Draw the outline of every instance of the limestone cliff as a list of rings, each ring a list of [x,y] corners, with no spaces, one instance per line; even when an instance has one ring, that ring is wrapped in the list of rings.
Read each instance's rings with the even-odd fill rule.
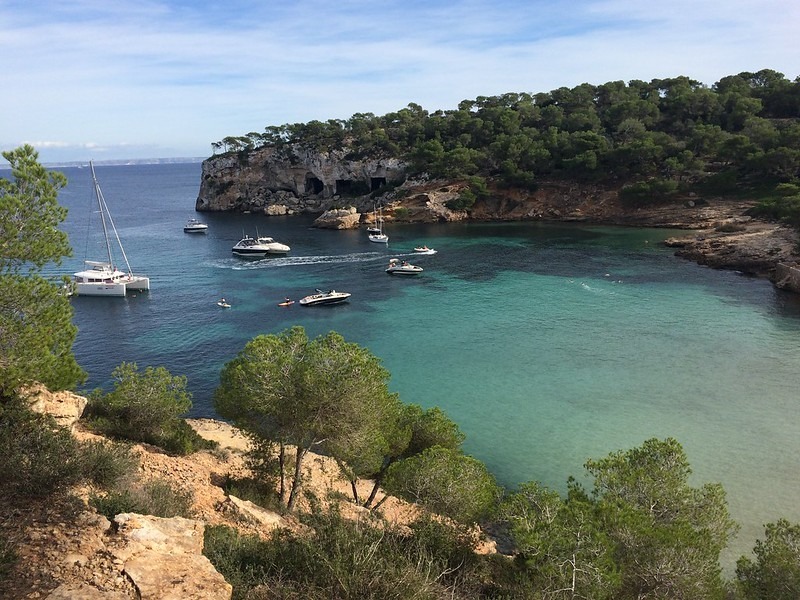
[[[405,180],[406,166],[400,159],[390,157],[378,159],[350,159],[345,151],[318,152],[294,146],[279,149],[266,147],[243,154],[228,154],[211,157],[203,162],[200,189],[196,204],[197,211],[220,211],[259,212],[270,214],[320,213],[328,209],[342,206],[341,196],[358,197],[388,186],[400,184]]]

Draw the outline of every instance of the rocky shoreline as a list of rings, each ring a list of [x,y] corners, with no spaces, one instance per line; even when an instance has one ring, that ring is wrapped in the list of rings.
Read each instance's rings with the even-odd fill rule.
[[[268,215],[319,214],[315,225],[322,228],[351,229],[371,224],[375,204],[381,205],[386,222],[428,223],[470,220],[477,221],[547,221],[692,230],[692,234],[669,239],[666,244],[676,249],[675,255],[714,268],[735,270],[750,275],[767,278],[791,291],[800,292],[800,271],[793,271],[800,258],[797,232],[782,225],[754,219],[747,214],[756,201],[686,195],[668,203],[638,208],[627,206],[620,200],[619,187],[582,182],[541,181],[536,190],[492,188],[468,210],[452,210],[447,206],[460,197],[469,182],[408,178],[406,165],[396,158],[352,160],[345,152],[318,152],[298,147],[290,147],[281,151],[271,148],[257,149],[245,158],[232,154],[213,156],[203,162],[201,184],[195,208],[199,211],[248,213]]]

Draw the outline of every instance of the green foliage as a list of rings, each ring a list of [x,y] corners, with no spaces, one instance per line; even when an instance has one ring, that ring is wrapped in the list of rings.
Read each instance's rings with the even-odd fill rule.
[[[603,528],[602,516],[595,504],[573,484],[567,500],[563,501],[557,493],[532,482],[520,486],[519,490],[505,499],[500,512],[502,518],[509,526],[509,531],[518,551],[517,562],[523,569],[528,585],[549,598],[590,598],[598,600],[615,598],[619,582],[619,574],[614,559],[614,544]]]
[[[74,359],[71,349],[78,329],[71,322],[73,309],[63,290],[66,281],[52,282],[40,276],[42,268],[50,262],[58,266],[63,258],[72,255],[66,234],[57,228],[66,216],[66,209],[57,204],[58,190],[66,185],[66,178],[60,173],[48,171],[38,163],[38,153],[28,144],[14,150],[1,153],[11,165],[12,179],[0,178],[0,348],[0,397],[10,397],[20,386],[39,381],[54,390],[73,388],[87,377]]]
[[[616,560],[622,576],[617,598],[665,597],[674,598],[722,598],[719,559],[720,553],[737,528],[729,515],[724,491],[719,484],[706,484],[699,488],[689,487],[688,480],[691,470],[683,449],[676,440],[670,438],[663,440],[649,439],[642,446],[623,452],[612,453],[607,458],[587,461],[586,469],[595,480],[594,496],[608,526],[607,533],[616,544]]]
[[[679,188],[679,183],[673,180],[657,179],[651,179],[646,181],[640,181],[632,184],[626,185],[620,190],[620,197],[628,206],[641,206],[660,203],[666,201],[677,192]]]
[[[452,449],[438,447],[434,447],[394,464],[388,470],[384,483],[386,490],[409,501],[417,503],[435,512],[464,523],[472,523],[484,519],[493,511],[500,496],[500,490],[492,476],[481,462]]]
[[[82,470],[77,442],[68,430],[57,425],[52,417],[32,412],[23,402],[13,399],[5,402],[0,402],[0,493],[7,496],[31,497],[42,498],[61,492],[81,479]]]
[[[487,197],[489,193],[485,178],[473,176],[468,178],[468,186],[461,190],[459,196],[455,199],[448,201],[445,205],[452,210],[469,210],[479,198]]]
[[[765,528],[765,539],[756,541],[753,551],[754,559],[743,556],[737,561],[736,574],[738,596],[744,600],[794,600],[800,597],[800,524],[792,524],[783,518],[776,522],[767,524]]]
[[[100,440],[87,442],[80,447],[79,454],[83,477],[94,484],[104,488],[113,488],[122,482],[134,476],[139,464],[139,457],[133,453],[129,445]]]
[[[366,519],[354,522],[343,519],[338,513],[314,513],[308,517],[309,534],[300,535],[286,531],[276,532],[268,541],[252,536],[243,536],[226,527],[206,527],[204,553],[234,588],[233,599],[253,598],[326,600],[333,597],[342,600],[396,599],[401,600],[435,600],[446,597],[468,597],[468,575],[479,560],[469,546],[467,536],[431,521],[414,524],[410,535],[383,523]]]
[[[214,400],[218,412],[257,439],[278,442],[280,457],[286,444],[298,447],[291,489],[286,500],[287,510],[292,510],[302,483],[302,461],[306,452],[315,446],[336,458],[355,460],[353,468],[376,471],[380,465],[386,442],[381,432],[386,422],[386,415],[396,400],[388,391],[388,373],[368,350],[347,342],[335,331],[310,341],[302,327],[294,327],[278,335],[261,335],[248,342],[243,350],[223,368]],[[280,485],[282,493],[287,475],[285,461],[280,461]]]
[[[348,158],[394,156],[407,162],[410,174],[455,179],[473,176],[491,178],[495,185],[534,189],[541,178],[614,183],[656,177],[669,181],[690,183],[710,172],[728,171],[753,183],[774,176],[786,181],[797,177],[800,170],[800,80],[789,81],[783,74],[766,69],[755,73],[745,72],[724,78],[711,87],[684,76],[647,81],[615,81],[597,85],[585,84],[535,94],[511,93],[461,102],[456,109],[429,112],[416,105],[380,116],[359,113],[347,120],[270,126],[258,142],[282,148],[292,145],[326,151],[344,149]],[[471,189],[456,206],[467,209],[475,199]],[[226,138],[226,147],[248,146],[239,138]]]
[[[182,376],[173,376],[163,367],[148,367],[141,373],[136,364],[123,362],[112,374],[115,380],[113,392],[105,394],[98,389],[90,395],[85,416],[94,429],[117,438],[154,444],[176,454],[185,454],[214,446],[201,438],[181,417],[191,408],[191,394],[185,390],[186,378]]]
[[[794,183],[785,183],[776,186],[774,193],[771,197],[763,199],[754,207],[749,212],[751,215],[763,218],[781,221],[795,227],[800,227],[800,184]]]
[[[169,481],[155,479],[143,483],[138,482],[123,490],[114,490],[106,494],[95,494],[90,497],[89,504],[106,517],[112,520],[117,514],[126,513],[135,513],[167,518],[178,516],[188,518],[192,516],[191,510],[193,501],[191,493],[174,487]]]

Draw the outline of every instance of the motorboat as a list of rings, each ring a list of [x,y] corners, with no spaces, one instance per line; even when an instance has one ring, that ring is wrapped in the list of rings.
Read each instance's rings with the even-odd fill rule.
[[[183,228],[184,232],[189,233],[206,233],[208,229],[208,225],[199,221],[195,218],[190,218],[186,223]]]
[[[317,289],[317,293],[305,297],[299,300],[299,304],[303,306],[312,306],[336,304],[347,301],[352,294],[345,292],[338,292],[335,290],[324,291]]]
[[[423,268],[410,264],[406,261],[401,261],[395,257],[389,260],[389,264],[385,271],[389,274],[406,275],[415,275],[423,272]]]
[[[426,246],[422,246],[420,247],[416,247],[414,248],[414,252],[418,254],[432,255],[437,253],[436,249],[429,248]]]
[[[232,247],[233,254],[244,257],[262,257],[271,254],[285,254],[291,250],[289,246],[275,241],[273,238],[260,236],[255,238],[246,235]]]
[[[90,166],[94,189],[94,196],[97,203],[104,237],[107,256],[107,260],[101,261],[85,260],[84,264],[86,268],[81,271],[74,273],[73,278],[76,293],[80,296],[109,296],[124,297],[128,290],[145,291],[150,289],[150,282],[149,277],[133,273],[98,182],[92,160]],[[114,239],[127,269],[126,272],[116,266],[112,249],[112,243],[109,228],[113,234]]]

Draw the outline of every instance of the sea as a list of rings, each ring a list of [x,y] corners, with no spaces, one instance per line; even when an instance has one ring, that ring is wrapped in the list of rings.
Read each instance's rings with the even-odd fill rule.
[[[216,417],[212,400],[221,369],[254,337],[302,325],[311,337],[335,331],[377,355],[391,374],[390,387],[404,402],[442,408],[466,433],[465,451],[484,462],[507,489],[534,480],[563,493],[569,475],[591,487],[583,467],[586,460],[640,445],[649,438],[675,437],[683,446],[693,469],[691,484],[723,483],[732,515],[742,528],[723,558],[728,569],[763,536],[764,524],[782,517],[800,523],[800,299],[762,280],[677,259],[662,241],[682,231],[563,223],[481,223],[387,224],[388,244],[370,243],[364,230],[316,230],[311,216],[278,216],[194,212],[202,172],[200,163],[96,166],[98,180],[131,267],[151,278],[151,290],[122,298],[73,297],[78,334],[73,352],[89,376],[85,389],[111,388],[111,371],[123,361],[166,368],[174,375],[184,375],[193,398],[192,417]],[[75,253],[56,269],[65,275],[81,269],[83,260],[104,260],[89,167],[61,167],[69,182],[58,198],[70,211],[64,225]],[[269,236],[292,247],[288,255],[251,260],[234,257],[230,249],[244,234]],[[348,303],[328,307],[278,306],[287,297],[296,300],[319,289],[351,292]],[[391,256],[411,261],[425,270],[415,277],[389,276],[384,271]],[[192,216],[209,224],[208,234],[185,234],[181,227]],[[438,251],[433,255],[415,255],[412,248],[423,244]],[[231,308],[216,305],[223,296]]]

